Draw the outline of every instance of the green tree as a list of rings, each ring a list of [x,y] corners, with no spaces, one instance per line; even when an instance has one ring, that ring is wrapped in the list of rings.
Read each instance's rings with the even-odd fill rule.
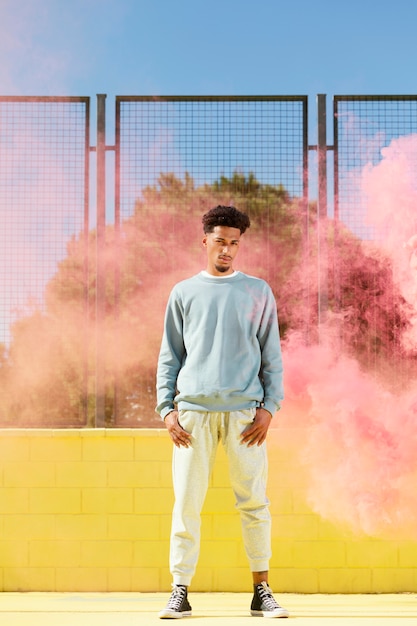
[[[108,425],[127,426],[160,426],[155,412],[155,372],[167,297],[174,283],[199,271],[205,262],[201,241],[201,215],[216,204],[234,204],[249,214],[252,225],[238,258],[239,268],[266,279],[272,287],[278,304],[282,341],[295,332],[311,343],[318,341],[319,275],[326,290],[327,306],[324,324],[334,332],[336,325],[341,349],[357,357],[365,368],[372,369],[377,359],[392,357],[392,370],[403,360],[401,337],[408,324],[407,308],[393,282],[390,262],[376,250],[369,250],[349,232],[336,226],[333,220],[321,221],[322,242],[318,244],[317,212],[315,203],[306,206],[300,198],[291,198],[283,187],[261,184],[252,173],[246,176],[236,171],[230,179],[223,176],[212,184],[197,185],[187,173],[183,180],[169,173],[162,174],[154,186],[146,188],[133,207],[132,214],[121,222],[120,227],[106,226],[104,256],[105,296],[104,319],[96,319],[95,297],[96,293],[96,231],[70,241],[66,256],[47,286],[44,309],[34,311],[14,324],[10,349],[0,353],[0,381],[4,384],[2,425],[65,426],[92,425],[94,417],[96,341],[100,342],[106,381],[106,417]]]

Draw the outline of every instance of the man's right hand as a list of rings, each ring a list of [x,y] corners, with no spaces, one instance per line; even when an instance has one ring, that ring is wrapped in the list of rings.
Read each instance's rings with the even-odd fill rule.
[[[171,438],[174,444],[178,447],[183,446],[187,448],[191,445],[191,435],[183,429],[179,422],[179,414],[177,410],[173,410],[166,416],[164,422]]]

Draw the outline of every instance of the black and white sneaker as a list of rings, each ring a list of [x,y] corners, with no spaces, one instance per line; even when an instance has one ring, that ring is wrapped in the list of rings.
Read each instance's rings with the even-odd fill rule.
[[[187,597],[187,587],[182,585],[178,585],[172,584],[173,590],[165,609],[159,612],[159,618],[166,618],[171,619],[189,617],[192,615],[192,608],[189,603]]]
[[[252,616],[272,618],[285,618],[289,617],[289,612],[277,603],[267,582],[263,582],[254,586],[254,594],[251,605],[251,609],[250,611]]]

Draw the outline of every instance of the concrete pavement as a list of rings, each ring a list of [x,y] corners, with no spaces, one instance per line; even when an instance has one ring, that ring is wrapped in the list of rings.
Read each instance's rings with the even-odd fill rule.
[[[169,593],[4,593],[0,594],[0,624],[7,626],[126,626],[166,624],[166,620],[158,620],[158,611],[165,606]],[[417,624],[417,593],[403,594],[357,595],[322,595],[276,594],[277,600],[290,611],[290,619],[295,619],[297,626],[314,626],[324,622],[325,626],[399,626],[403,624]],[[182,623],[195,622],[200,626],[214,626],[252,624],[260,623],[263,618],[250,617],[249,609],[251,597],[250,593],[194,593],[190,591],[189,599],[193,608],[193,617],[184,619]]]

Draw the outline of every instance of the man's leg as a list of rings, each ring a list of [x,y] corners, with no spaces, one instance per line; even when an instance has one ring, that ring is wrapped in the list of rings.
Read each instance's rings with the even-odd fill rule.
[[[249,447],[245,444],[240,443],[240,436],[243,431],[253,420],[255,411],[230,412],[228,419],[225,417],[225,432],[223,440],[229,460],[231,484],[237,500],[236,505],[240,513],[241,518],[243,539],[252,574],[254,591],[250,611],[252,616],[273,617],[289,617],[289,612],[277,603],[268,584],[269,560],[271,556],[271,520],[269,510],[269,503],[266,492],[268,465],[267,459],[266,442],[259,446],[255,445]]]
[[[213,425],[216,420],[215,415],[202,412],[182,411],[179,416],[181,426],[192,435],[191,444],[188,448],[182,447],[174,447],[173,454],[173,478],[175,501],[172,518],[170,553],[170,568],[173,578],[173,590],[166,606],[159,614],[159,618],[177,618],[188,617],[192,615],[192,608],[188,601],[188,588],[194,574],[199,554],[201,513],[215,456],[217,445],[217,426]]]
[[[255,585],[260,584],[264,582],[268,583],[268,576],[269,572],[267,571],[262,571],[260,572],[252,572],[252,577],[254,586]]]
[[[217,447],[217,426],[213,425],[215,418],[212,414],[202,412],[184,411],[180,413],[180,422],[183,428],[192,435],[191,447],[175,447],[173,453],[173,477],[175,500],[172,521],[170,557],[170,566],[174,584],[189,586],[195,570],[199,554],[200,542],[201,511],[205,498]]]
[[[247,426],[252,423],[256,410],[247,410],[225,413],[225,427],[223,435],[223,441],[228,458],[231,483],[236,499],[236,506],[240,512],[243,540],[251,571],[255,573],[268,572],[271,553],[271,522],[268,499],[266,495],[267,474],[268,468],[266,448],[266,443],[249,447],[240,441],[240,435]]]

